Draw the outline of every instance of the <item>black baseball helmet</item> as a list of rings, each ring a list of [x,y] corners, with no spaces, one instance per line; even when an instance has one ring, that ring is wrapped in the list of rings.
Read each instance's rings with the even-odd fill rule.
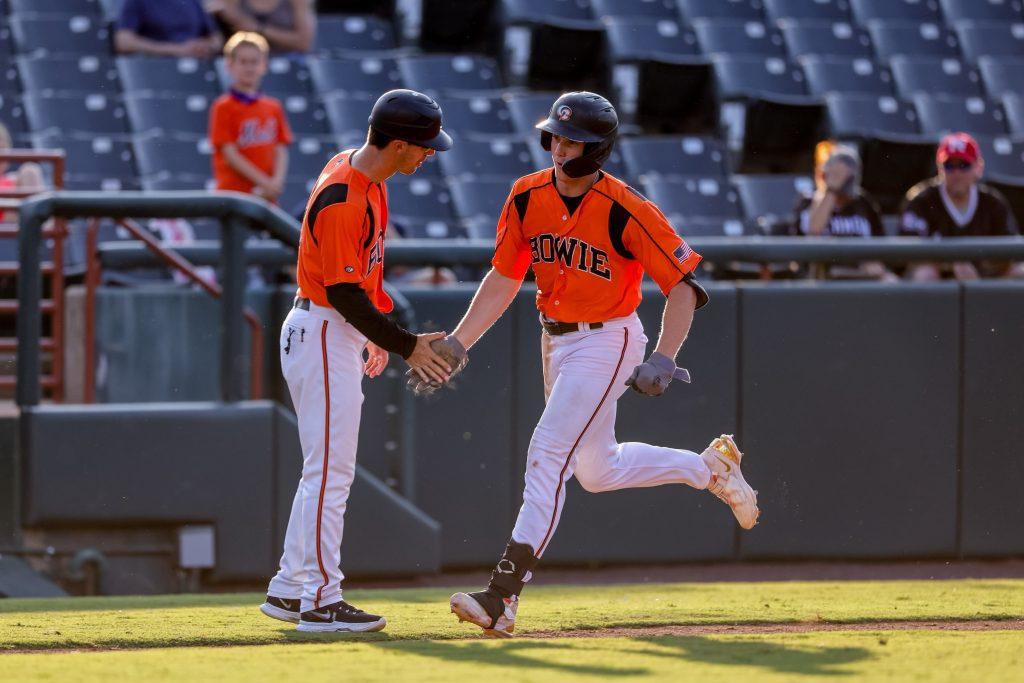
[[[430,97],[422,93],[406,89],[396,89],[384,93],[373,106],[369,118],[369,123],[372,128],[382,134],[417,145],[444,152],[452,147],[452,139],[442,128],[442,112],[440,106]]]
[[[602,96],[588,91],[564,93],[552,105],[548,118],[534,126],[541,131],[541,143],[544,149],[550,151],[552,134],[586,143],[582,155],[563,164],[562,169],[569,177],[582,177],[596,172],[610,155],[616,137],[618,121],[617,114],[611,103]]]

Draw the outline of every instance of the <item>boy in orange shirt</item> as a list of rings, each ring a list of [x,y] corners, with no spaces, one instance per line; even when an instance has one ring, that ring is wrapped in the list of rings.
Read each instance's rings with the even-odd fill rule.
[[[269,48],[266,40],[257,33],[237,32],[226,42],[224,49],[227,69],[232,79],[232,88],[214,102],[210,112],[209,134],[213,149],[213,172],[217,189],[251,193],[275,203],[282,193],[288,165],[287,147],[293,140],[281,103],[276,99],[262,94],[258,88],[266,72]]]

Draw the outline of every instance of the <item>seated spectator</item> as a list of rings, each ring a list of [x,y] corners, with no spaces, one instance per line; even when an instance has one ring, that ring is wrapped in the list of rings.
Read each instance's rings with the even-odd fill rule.
[[[209,136],[213,150],[213,172],[217,189],[251,193],[275,203],[283,192],[288,162],[287,146],[293,139],[283,108],[277,99],[264,95],[259,90],[261,81],[266,72],[269,46],[260,34],[241,32],[230,37],[224,48],[227,69],[233,82],[229,91],[214,102],[210,114]]]
[[[0,195],[9,190],[33,190],[42,191],[46,188],[41,167],[33,162],[26,162],[19,165],[16,171],[10,171],[10,162],[0,160]],[[6,126],[0,123],[0,153],[9,151],[13,145],[12,138]],[[0,212],[0,222],[9,222],[16,219],[16,212]]]
[[[206,7],[230,32],[246,31],[259,33],[265,37],[274,53],[307,53],[312,49],[316,27],[316,17],[312,0],[208,0]]]
[[[1016,234],[1016,227],[1006,200],[995,190],[979,183],[985,166],[977,142],[967,133],[959,132],[944,137],[937,148],[936,157],[938,175],[916,185],[906,193],[901,213],[900,234],[907,236],[953,237],[978,237]],[[912,265],[908,272],[910,278],[916,281],[929,281],[949,277],[959,280],[973,280],[983,276],[989,277],[1006,275],[1011,265],[1004,263],[988,263],[963,261],[950,264],[925,263]]]
[[[860,187],[861,167],[858,153],[851,147],[821,143],[816,151],[816,157],[823,160],[816,169],[815,178],[816,190],[813,196],[799,198],[796,209],[796,232],[800,235],[868,238],[885,236],[877,203]],[[831,266],[826,273],[831,278],[877,279],[885,281],[896,281],[896,277],[879,262],[871,262],[856,266]]]
[[[158,56],[185,57],[208,59],[215,55],[221,43],[221,38],[210,15],[205,11],[199,0],[124,0],[116,25],[115,48],[121,54],[138,53]]]

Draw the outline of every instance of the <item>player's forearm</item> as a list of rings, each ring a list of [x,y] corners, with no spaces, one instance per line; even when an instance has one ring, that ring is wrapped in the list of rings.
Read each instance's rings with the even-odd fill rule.
[[[501,316],[515,297],[523,282],[502,275],[492,268],[480,285],[466,313],[453,334],[466,349],[471,348]]]
[[[279,183],[283,183],[287,175],[289,157],[287,147],[283,145],[278,145],[275,149],[275,160],[273,178],[274,182]]]
[[[229,144],[223,147],[223,151],[224,157],[230,167],[255,185],[259,186],[268,183],[271,179],[267,175],[250,161],[243,156],[234,145]]]
[[[661,331],[655,351],[671,359],[675,358],[687,336],[692,324],[697,298],[695,290],[685,282],[680,282],[669,292],[663,314]]]

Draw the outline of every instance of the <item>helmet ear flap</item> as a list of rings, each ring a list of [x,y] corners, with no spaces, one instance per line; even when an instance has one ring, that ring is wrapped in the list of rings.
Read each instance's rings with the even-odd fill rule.
[[[542,147],[545,151],[551,151],[552,135],[550,132],[542,130],[541,132],[540,139]]]

